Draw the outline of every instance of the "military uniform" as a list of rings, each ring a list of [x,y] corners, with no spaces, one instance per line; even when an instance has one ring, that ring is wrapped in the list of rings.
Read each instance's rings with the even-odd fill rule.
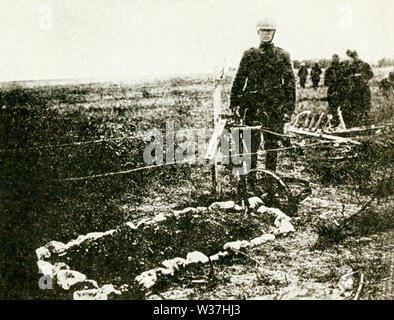
[[[339,61],[332,61],[331,65],[327,69],[325,73],[324,80],[324,85],[328,87],[327,92],[328,109],[328,113],[333,116],[333,125],[335,126],[339,125],[338,108],[339,106],[343,111],[343,102],[346,101],[346,91],[345,80],[343,72],[343,67]]]
[[[307,79],[308,74],[308,70],[307,70],[306,66],[301,66],[298,72],[298,76],[300,80],[300,84],[302,88],[305,88],[305,84]]]
[[[271,43],[266,43],[262,42],[258,48],[252,48],[244,52],[238,70],[234,79],[231,92],[230,105],[232,109],[238,106],[240,107],[240,114],[245,120],[245,125],[262,125],[262,127],[278,133],[283,132],[284,122],[284,117],[286,114],[290,116],[294,110],[296,98],[295,79],[289,53],[280,48],[276,47]],[[264,144],[264,149],[273,149],[278,147],[278,136],[263,132]],[[261,132],[258,130],[252,130],[251,152],[256,154],[261,142]],[[276,172],[277,152],[268,152],[266,155],[266,168]],[[252,155],[251,160],[251,168],[255,169],[257,165],[257,155]],[[249,183],[254,184],[256,176],[252,174],[248,176]]]
[[[348,66],[349,96],[349,109],[345,110],[344,117],[345,124],[351,127],[358,126],[368,123],[368,117],[371,107],[371,92],[369,86],[368,81],[373,78],[373,73],[369,64],[359,59],[354,59]]]
[[[379,82],[378,83],[379,88],[383,91],[384,96],[385,96],[390,102],[392,98],[394,93],[394,71],[390,72],[388,77],[383,79]]]
[[[320,81],[320,75],[322,72],[321,68],[320,67],[317,63],[315,63],[311,71],[311,76],[314,90],[315,88],[316,90]]]

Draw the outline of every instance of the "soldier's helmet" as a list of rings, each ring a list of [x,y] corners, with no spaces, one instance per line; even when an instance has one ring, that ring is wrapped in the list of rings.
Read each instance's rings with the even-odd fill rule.
[[[389,74],[388,78],[393,82],[394,82],[394,71],[391,71]]]
[[[346,53],[347,56],[351,58],[356,59],[358,58],[358,54],[357,51],[347,50]]]
[[[266,18],[265,19],[259,20],[256,25],[256,30],[276,30],[277,28],[276,24],[273,20]]]

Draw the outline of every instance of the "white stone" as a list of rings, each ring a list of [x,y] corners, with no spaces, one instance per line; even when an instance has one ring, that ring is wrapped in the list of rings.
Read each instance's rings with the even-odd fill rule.
[[[251,300],[273,300],[275,299],[275,295],[273,293],[272,295],[256,296],[252,298],[248,299]]]
[[[61,242],[55,241],[51,241],[45,246],[53,253],[61,253],[67,250],[67,248],[65,244]]]
[[[93,287],[98,289],[99,288],[98,283],[94,280],[88,279],[84,281],[83,284],[88,285],[94,286]]]
[[[173,276],[174,274],[174,269],[166,268],[162,268],[160,267],[155,269],[157,273],[160,273],[164,275],[169,275]]]
[[[41,247],[37,249],[36,250],[36,255],[38,260],[41,260],[45,258],[50,258],[51,254],[49,250],[47,250],[49,249],[45,247]]]
[[[148,224],[149,224],[149,223],[148,219],[145,218],[143,219],[142,220],[138,222],[136,226],[137,226],[137,228],[141,226],[141,225]]]
[[[221,251],[215,254],[210,256],[210,260],[213,261],[218,261],[220,258],[228,255],[228,252],[226,251]]]
[[[243,211],[244,210],[242,206],[236,204],[234,207],[234,210],[237,211]]]
[[[253,245],[257,246],[269,241],[273,241],[275,239],[275,235],[271,234],[263,234],[262,236],[255,238],[250,241]]]
[[[235,204],[235,202],[233,201],[225,201],[221,202],[215,202],[213,203],[209,206],[209,210],[229,210],[234,208]]]
[[[294,227],[291,223],[289,219],[283,218],[285,219],[276,219],[275,221],[275,225],[278,229],[278,233],[283,234],[285,234],[291,232],[295,232],[295,228]]]
[[[264,214],[270,211],[270,208],[267,207],[263,205],[262,205],[257,209],[257,213],[262,214]]]
[[[86,235],[86,239],[93,240],[95,240],[103,237],[108,235],[112,235],[118,231],[114,229],[104,232],[95,232],[89,233]]]
[[[220,258],[221,257],[217,254],[213,254],[215,255],[212,255],[208,258],[212,261],[218,261]]]
[[[56,274],[61,270],[69,270],[70,268],[69,266],[62,262],[58,262],[54,264],[54,273]]]
[[[85,240],[85,236],[83,235],[78,236],[76,239],[74,239],[68,242],[66,246],[67,248],[68,249],[74,246],[78,246]]]
[[[168,269],[176,270],[179,269],[180,266],[184,267],[187,263],[188,262],[184,259],[179,257],[177,257],[170,260],[166,260],[162,261],[162,265],[163,265]]]
[[[163,213],[160,213],[153,218],[153,219],[155,222],[159,222],[167,220],[166,219],[166,218]]]
[[[42,260],[38,260],[40,261],[37,261],[37,265],[39,270],[39,273],[42,273],[43,275],[53,277],[54,275],[54,266],[50,263],[46,261]]]
[[[87,241],[91,241],[96,240],[100,238],[104,237],[108,235],[111,235],[117,232],[115,229],[114,229],[103,232],[92,232],[85,235],[79,235],[77,238],[70,241],[65,245],[66,249],[66,250],[72,247],[81,245],[83,242]]]
[[[83,274],[77,271],[73,270],[60,270],[57,274],[57,280],[59,285],[65,290],[69,290],[71,286],[77,283],[82,282],[86,280],[86,276]]]
[[[198,263],[200,262],[204,264],[208,262],[209,260],[209,258],[204,254],[198,251],[196,251],[188,253],[186,259],[188,263]]]
[[[137,228],[138,227],[131,222],[126,222],[125,224],[130,228],[133,230],[136,230]]]
[[[254,209],[258,207],[258,206],[263,204],[263,201],[258,197],[252,197],[248,199],[249,207],[249,208]]]
[[[84,281],[77,283],[79,284],[74,284],[77,286],[78,290],[83,290],[98,289],[99,287],[96,281],[95,280],[87,279]]]
[[[233,250],[239,250],[242,248],[246,248],[251,246],[252,245],[249,241],[243,240],[239,240],[237,241],[229,242],[224,245],[224,250],[228,249]]]
[[[174,210],[173,212],[175,216],[191,213],[197,213],[198,211],[197,209],[192,207],[187,207],[189,208],[186,208],[182,210]]]
[[[280,209],[276,208],[269,208],[269,211],[272,213],[276,215],[277,219],[281,220],[282,219],[288,219],[290,222],[291,218],[290,217],[283,213]]]
[[[120,296],[121,292],[121,291],[115,289],[113,285],[111,284],[107,284],[98,289],[81,290],[79,291],[74,292],[73,297],[74,300],[107,300],[109,294],[114,293]]]
[[[156,282],[157,280],[157,276],[155,268],[142,273],[134,279],[138,282],[138,283],[148,289],[152,287]]]

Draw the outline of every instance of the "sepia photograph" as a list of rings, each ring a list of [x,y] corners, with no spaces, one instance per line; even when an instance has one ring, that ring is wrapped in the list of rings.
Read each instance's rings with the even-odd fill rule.
[[[240,301],[289,300],[393,300],[394,262],[394,1],[388,0],[55,0],[1,0],[0,19],[0,300],[148,300],[155,303],[148,316],[181,318],[210,316],[239,317],[247,311]]]

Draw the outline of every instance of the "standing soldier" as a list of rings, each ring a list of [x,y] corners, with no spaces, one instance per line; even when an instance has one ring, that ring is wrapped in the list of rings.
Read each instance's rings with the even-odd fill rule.
[[[264,19],[256,25],[257,32],[260,38],[260,45],[256,48],[251,48],[245,51],[234,79],[231,91],[230,106],[231,110],[245,120],[245,125],[259,125],[272,132],[283,133],[284,123],[288,121],[295,108],[296,97],[295,78],[289,53],[278,47],[274,46],[272,42],[277,28],[273,22]],[[251,139],[251,171],[248,175],[248,184],[253,190],[256,183],[257,151],[261,141],[261,130],[252,130]],[[263,130],[264,146],[266,150],[278,148],[279,137]],[[277,160],[277,151],[270,151],[266,153],[265,164],[266,169],[276,172]],[[267,184],[268,195],[272,196],[273,181]]]
[[[331,64],[327,69],[325,73],[324,81],[324,85],[328,87],[327,94],[328,108],[328,112],[333,118],[333,125],[338,127],[339,123],[338,110],[345,98],[344,91],[343,74],[338,54],[333,54]]]
[[[305,88],[305,84],[307,79],[308,73],[308,71],[305,65],[305,63],[302,63],[300,68],[298,72],[298,76],[300,80],[300,84],[302,88]]]
[[[346,54],[352,59],[348,64],[348,77],[350,90],[349,95],[349,104],[350,110],[344,114],[344,122],[351,127],[358,126],[368,123],[368,116],[371,106],[371,92],[369,86],[368,81],[373,78],[373,73],[369,64],[359,59],[358,55],[356,51],[347,50]]]
[[[378,85],[379,87],[382,91],[384,96],[390,101],[393,96],[394,90],[394,71],[391,71],[388,76],[389,77],[385,78],[378,82]]]
[[[320,75],[322,72],[322,71],[318,63],[315,63],[313,67],[312,66],[311,75],[313,86],[313,88],[316,90],[320,81]]]

